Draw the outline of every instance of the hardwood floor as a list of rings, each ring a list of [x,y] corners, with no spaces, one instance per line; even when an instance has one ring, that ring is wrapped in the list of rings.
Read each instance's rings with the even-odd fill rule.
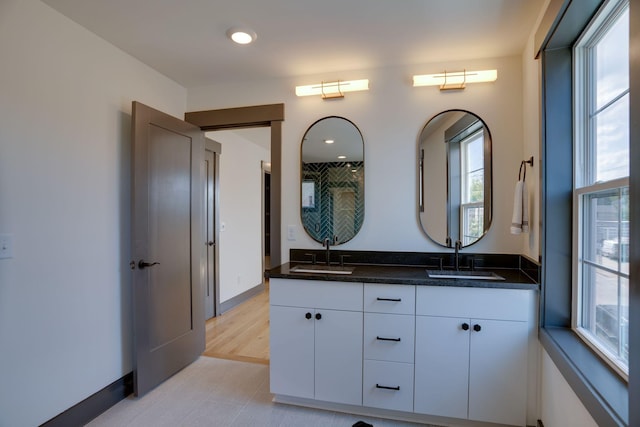
[[[203,355],[217,358],[264,364],[269,364],[269,295],[267,282],[266,290],[262,293],[239,305],[219,316],[206,321],[206,346]]]

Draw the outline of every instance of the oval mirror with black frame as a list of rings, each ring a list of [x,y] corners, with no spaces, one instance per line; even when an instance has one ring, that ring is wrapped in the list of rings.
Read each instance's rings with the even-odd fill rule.
[[[309,127],[302,140],[301,147],[301,218],[304,228],[311,238],[323,244],[328,238],[331,244],[339,244],[351,240],[361,228],[364,217],[364,142],[361,132],[352,122],[342,117],[330,116],[318,120]]]
[[[485,235],[491,225],[492,211],[492,140],[488,127],[476,114],[463,110],[450,110],[439,113],[429,120],[420,134],[418,143],[419,165],[419,195],[418,212],[422,229],[431,240],[445,247],[454,247],[459,240],[461,247],[466,247],[476,242]]]

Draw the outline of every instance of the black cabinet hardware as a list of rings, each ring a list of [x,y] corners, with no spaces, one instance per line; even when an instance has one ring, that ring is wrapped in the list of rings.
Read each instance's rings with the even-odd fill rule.
[[[401,302],[401,298],[393,299],[395,298],[382,298],[378,297],[377,300],[380,301],[386,301],[397,302]]]
[[[393,390],[398,391],[400,390],[400,386],[395,387],[383,386],[376,384],[376,388],[383,389]]]
[[[462,330],[466,331],[469,330],[470,327],[468,323],[463,323],[461,326]]]
[[[307,319],[311,319],[312,318],[312,314],[309,312],[308,311],[305,315],[306,320]]]
[[[377,336],[376,338],[377,340],[388,341],[400,342],[401,340],[401,338],[388,338]]]
[[[316,313],[315,317],[318,321],[319,320],[322,318],[322,315],[319,313]]]
[[[208,241],[206,244],[209,246],[213,246],[215,244],[214,241]]]
[[[149,267],[160,264],[161,263],[157,262],[148,263],[143,260],[140,260],[138,263],[138,267],[139,269],[143,269]]]
[[[482,327],[481,329],[481,325],[477,324],[476,323],[473,327],[474,331],[478,332],[481,331]]]

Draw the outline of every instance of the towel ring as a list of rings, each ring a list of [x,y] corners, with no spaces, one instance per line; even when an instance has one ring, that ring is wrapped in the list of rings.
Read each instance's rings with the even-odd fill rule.
[[[524,182],[526,178],[526,161],[523,160],[521,163],[519,171],[518,181],[522,181]],[[523,171],[523,167],[524,169],[524,174]]]
[[[526,178],[526,168],[525,164],[528,164],[533,167],[534,163],[534,157],[532,156],[527,160],[522,160],[521,163],[519,171],[519,175],[518,180],[522,180],[524,182]],[[524,174],[523,171],[523,167],[524,169]]]

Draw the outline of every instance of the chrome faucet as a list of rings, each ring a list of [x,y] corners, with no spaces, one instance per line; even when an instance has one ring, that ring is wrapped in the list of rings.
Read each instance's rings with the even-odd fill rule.
[[[455,243],[455,256],[454,260],[455,264],[455,270],[458,271],[459,271],[459,251],[462,245],[461,241],[460,240],[456,240]]]
[[[331,239],[327,238],[323,241],[323,246],[326,247],[326,265],[329,266],[330,264],[330,248],[332,243],[335,245],[338,241],[338,237],[334,235],[333,239],[333,243],[332,241],[331,243]]]

